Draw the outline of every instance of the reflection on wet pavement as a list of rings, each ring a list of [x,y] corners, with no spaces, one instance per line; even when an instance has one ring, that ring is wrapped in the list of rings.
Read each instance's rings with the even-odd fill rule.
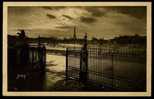
[[[46,75],[45,86],[45,90],[52,90],[52,89],[58,81],[63,80],[64,80],[64,76],[65,66],[64,67],[65,63],[65,56],[61,56],[49,54],[48,53],[46,59],[47,59],[46,63],[47,61],[46,71]]]

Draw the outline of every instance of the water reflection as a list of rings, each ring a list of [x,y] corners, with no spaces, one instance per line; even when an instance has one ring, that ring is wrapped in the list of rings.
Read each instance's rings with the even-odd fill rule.
[[[45,79],[45,83],[44,90],[48,91],[49,90],[53,90],[55,89],[55,85],[58,81],[63,80],[64,80],[65,63],[65,56],[59,55],[55,55],[47,53],[46,58],[46,72],[45,77],[46,75]]]

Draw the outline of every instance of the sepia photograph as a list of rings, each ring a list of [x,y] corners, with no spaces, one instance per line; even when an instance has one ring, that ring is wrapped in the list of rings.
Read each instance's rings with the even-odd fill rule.
[[[151,2],[4,2],[3,5],[3,95],[8,96],[151,96],[151,34],[152,34],[151,27]]]

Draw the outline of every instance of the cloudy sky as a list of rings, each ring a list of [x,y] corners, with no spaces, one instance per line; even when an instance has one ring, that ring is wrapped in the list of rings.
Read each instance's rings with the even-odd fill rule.
[[[110,38],[121,35],[132,35],[137,34],[142,35],[146,35],[146,7],[101,7],[97,6],[86,7],[82,6],[74,7],[66,7],[61,6],[57,7],[46,6],[42,7],[9,7],[8,10],[8,34],[12,34],[12,35],[16,34],[17,30],[24,29],[29,37],[36,37],[40,36],[49,37],[53,36],[60,37],[72,37],[73,33],[73,27],[77,27],[77,37],[83,37],[84,33],[88,33],[89,38],[93,37],[109,39]]]

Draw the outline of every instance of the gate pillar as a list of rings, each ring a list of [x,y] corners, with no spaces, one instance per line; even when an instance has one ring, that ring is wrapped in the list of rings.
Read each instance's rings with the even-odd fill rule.
[[[81,54],[80,57],[80,79],[78,79],[82,82],[86,82],[88,79],[88,56],[87,43],[87,34],[85,34],[83,47],[82,48],[80,54]]]

